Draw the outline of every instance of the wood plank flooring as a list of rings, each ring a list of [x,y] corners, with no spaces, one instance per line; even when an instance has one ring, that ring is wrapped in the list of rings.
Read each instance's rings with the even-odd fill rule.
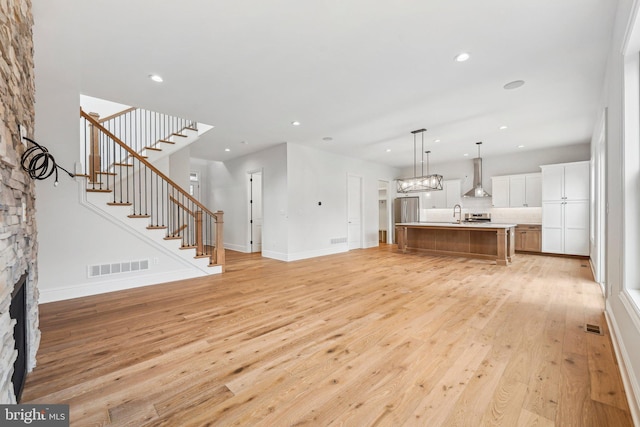
[[[392,245],[288,263],[228,251],[226,274],[41,305],[42,340],[36,369],[28,377],[22,403],[69,403],[72,425],[149,426],[475,426],[482,425],[525,426],[632,426],[631,418],[603,312],[603,295],[593,280],[586,260],[518,254],[510,266],[498,266],[489,261],[399,253]],[[605,335],[585,333],[584,322],[600,325]]]

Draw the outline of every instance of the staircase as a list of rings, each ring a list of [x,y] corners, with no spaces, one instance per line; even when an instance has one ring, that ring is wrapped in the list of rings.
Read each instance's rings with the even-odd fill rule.
[[[207,274],[225,271],[225,254],[223,244],[223,211],[212,212],[157,168],[152,162],[177,150],[196,139],[198,134],[197,123],[145,110],[132,108],[103,119],[80,110],[82,148],[84,159],[84,172],[76,175],[86,177],[86,199],[91,205],[124,224],[134,232],[143,234],[147,238]]]

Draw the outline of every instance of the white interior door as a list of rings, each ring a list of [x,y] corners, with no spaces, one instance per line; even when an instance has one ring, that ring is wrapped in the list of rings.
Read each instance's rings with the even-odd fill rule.
[[[262,229],[263,225],[262,202],[262,173],[260,172],[250,174],[250,198],[249,202],[250,206],[250,240],[251,252],[262,252]]]
[[[362,177],[352,175],[348,175],[348,189],[347,193],[348,199],[348,250],[362,248],[362,181]]]

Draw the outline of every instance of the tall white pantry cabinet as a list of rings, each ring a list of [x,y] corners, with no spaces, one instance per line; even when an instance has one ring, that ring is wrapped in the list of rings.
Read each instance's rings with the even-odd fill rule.
[[[590,173],[589,161],[541,166],[542,172],[542,252],[589,256],[589,217]]]

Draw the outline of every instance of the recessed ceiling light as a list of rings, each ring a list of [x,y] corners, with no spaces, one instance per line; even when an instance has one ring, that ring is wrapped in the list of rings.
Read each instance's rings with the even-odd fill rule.
[[[241,141],[241,144],[245,144],[245,145],[249,143],[246,141]]]
[[[504,85],[504,89],[509,90],[516,89],[524,85],[525,83],[525,81],[521,80],[514,80],[516,81],[512,81]]]
[[[148,77],[153,81],[159,83],[163,82],[163,78],[161,76],[154,74],[152,74]]]
[[[462,52],[455,56],[454,59],[457,62],[463,62],[467,61],[470,57],[470,54],[466,52]]]
[[[464,153],[463,156],[467,157],[469,154],[468,153]]]
[[[391,152],[391,149],[386,149],[386,152]]]
[[[294,126],[299,126],[301,123],[298,121],[293,121],[290,123]]]
[[[518,145],[517,148],[523,148],[526,146],[522,145]]]
[[[334,139],[331,137],[323,137],[322,140],[325,141],[331,141]]]
[[[434,143],[438,143],[442,141],[440,139],[436,139],[435,138]]]
[[[499,130],[506,130],[508,127],[505,125],[501,126],[500,125]]]
[[[231,150],[229,148],[225,148],[224,152],[225,151],[226,152],[230,152]]]

